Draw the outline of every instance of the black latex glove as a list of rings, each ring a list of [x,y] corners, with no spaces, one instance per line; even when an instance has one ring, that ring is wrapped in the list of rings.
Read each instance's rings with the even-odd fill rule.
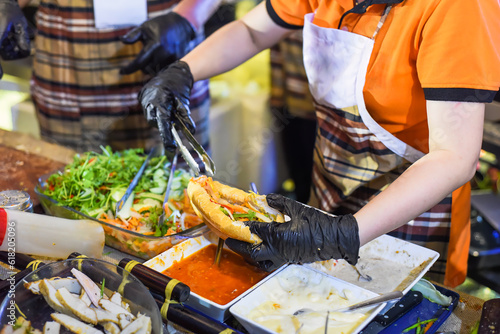
[[[142,106],[146,118],[150,124],[158,127],[165,148],[172,151],[176,148],[174,139],[171,133],[172,122],[174,121],[174,114],[175,112],[193,134],[195,131],[195,125],[190,115],[189,104],[190,93],[193,85],[193,78],[188,65],[182,61],[177,61],[166,68],[159,73],[144,86],[139,95],[139,100]]]
[[[23,58],[30,55],[30,44],[28,23],[16,0],[0,0],[0,56],[5,60],[11,60]],[[3,72],[0,66],[0,79],[4,73]]]
[[[141,41],[144,45],[142,49],[134,60],[120,70],[120,74],[129,74],[141,69],[147,73],[151,74],[156,73],[169,64],[183,57],[187,52],[189,44],[195,37],[195,32],[189,21],[180,15],[174,12],[169,13],[149,20],[128,32],[122,39],[125,44],[132,44]]]
[[[323,260],[336,259],[344,259],[353,265],[357,262],[360,245],[357,222],[353,215],[333,216],[278,194],[270,194],[265,197],[269,205],[292,219],[286,223],[265,223],[250,221],[244,223],[250,227],[251,232],[256,234],[262,239],[262,243],[256,245],[229,238],[225,242],[229,248],[243,256],[247,261],[255,264],[266,271],[272,271],[286,263],[306,263]]]

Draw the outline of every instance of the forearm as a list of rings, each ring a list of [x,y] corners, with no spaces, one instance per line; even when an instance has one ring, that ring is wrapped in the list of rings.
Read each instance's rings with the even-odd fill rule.
[[[453,191],[470,180],[474,174],[481,146],[484,105],[471,103],[435,102],[429,106],[430,152],[416,162],[386,189],[355,214],[359,224],[361,245],[381,235],[391,231],[413,219],[434,206]]]
[[[222,0],[182,0],[173,10],[173,11],[187,19],[197,30],[201,28],[217,9],[221,1]]]
[[[267,12],[263,2],[240,20],[235,21],[219,29],[191,52],[182,59],[189,65],[195,81],[206,79],[230,70],[244,62],[263,50],[269,48],[290,32],[289,30],[279,27],[272,21]]]
[[[460,168],[462,161],[449,152],[443,151],[428,154],[415,163],[394,182],[354,215],[359,223],[360,239],[362,245],[371,240],[383,234],[391,231],[406,223],[431,208],[454,190],[470,180],[471,176],[470,169]]]
[[[235,21],[221,28],[182,59],[189,65],[195,81],[207,79],[230,70],[248,60],[260,51],[251,42],[247,28],[241,21]]]

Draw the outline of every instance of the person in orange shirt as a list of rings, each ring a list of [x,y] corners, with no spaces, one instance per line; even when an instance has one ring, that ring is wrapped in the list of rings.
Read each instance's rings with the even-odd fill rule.
[[[186,115],[185,97],[193,83],[233,68],[262,50],[270,47],[296,29],[303,29],[304,62],[318,122],[313,175],[313,195],[309,202],[314,208],[274,194],[267,195],[268,203],[292,218],[286,223],[259,224],[251,221],[246,224],[264,241],[256,246],[228,238],[227,245],[269,271],[286,262],[294,263],[341,258],[356,263],[360,246],[385,233],[416,242],[439,251],[441,256],[429,273],[449,286],[456,286],[465,279],[469,240],[470,180],[474,174],[481,146],[484,105],[492,101],[500,86],[500,36],[496,31],[500,25],[500,7],[495,0],[459,2],[452,0],[335,0],[266,0],[240,20],[224,27],[179,61],[166,68],[143,87],[140,96],[142,107],[154,110],[146,116],[168,124],[174,112]]]

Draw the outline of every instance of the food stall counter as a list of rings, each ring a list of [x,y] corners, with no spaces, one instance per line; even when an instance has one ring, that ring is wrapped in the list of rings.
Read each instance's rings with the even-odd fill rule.
[[[59,168],[71,161],[75,152],[63,147],[38,140],[26,135],[0,130],[0,148],[18,151],[24,153],[23,158],[28,159],[22,163],[13,164],[21,170],[31,168],[29,159],[47,159],[45,168],[49,170],[43,171],[35,169],[31,170],[26,173],[19,173],[20,177],[26,177],[30,180],[15,180],[28,186],[28,182],[36,182],[39,176],[53,170],[53,166]],[[470,333],[475,325],[477,325],[481,317],[484,300],[450,288],[441,286],[446,289],[453,291],[459,294],[459,302],[452,313],[440,327],[438,332]],[[126,257],[139,263],[145,263],[144,259],[137,258],[112,248],[105,246],[102,257],[103,260],[116,264]],[[12,272],[8,265],[1,262],[0,273],[0,279],[5,280]],[[245,332],[244,328],[239,325],[233,317],[225,322],[240,331]],[[170,326],[169,331],[173,333],[187,333],[189,332],[178,326]],[[5,161],[6,154],[3,161],[0,156],[0,167],[5,168],[9,163],[12,168],[12,161]],[[39,258],[45,262],[53,262],[53,259]],[[438,283],[433,284],[440,286]]]

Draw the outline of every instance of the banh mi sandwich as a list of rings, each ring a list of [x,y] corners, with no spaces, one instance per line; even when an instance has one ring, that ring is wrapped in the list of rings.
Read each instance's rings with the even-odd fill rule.
[[[195,211],[218,236],[224,239],[228,237],[251,243],[260,243],[262,240],[256,235],[251,233],[249,227],[245,225],[244,221],[256,221],[264,223],[277,222],[284,222],[284,217],[282,213],[269,206],[264,195],[259,195],[252,192],[248,192],[214,181],[211,177],[201,176],[200,177],[191,179],[187,188],[187,194]]]

